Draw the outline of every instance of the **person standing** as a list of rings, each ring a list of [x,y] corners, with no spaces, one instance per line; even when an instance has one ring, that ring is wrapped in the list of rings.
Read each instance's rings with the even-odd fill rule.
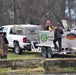
[[[45,30],[52,30],[51,27],[52,26],[50,21],[48,20],[47,19],[45,26]]]
[[[8,45],[9,43],[6,37],[6,32],[3,32],[3,37],[2,35],[3,41],[3,54],[2,59],[6,59],[7,58],[8,50]]]
[[[0,56],[2,60],[3,56],[3,41],[2,34],[4,33],[0,32]]]
[[[55,29],[55,27],[51,24],[50,20],[47,20],[45,26],[45,30],[47,30],[51,31]]]
[[[61,51],[62,50],[62,46],[61,43],[62,43],[62,34],[63,34],[63,31],[62,28],[60,27],[60,24],[57,24],[57,27],[55,28],[55,31],[54,31],[54,40],[53,39],[54,47],[55,49],[58,49],[58,51]],[[57,45],[56,42],[58,41],[58,46]],[[58,47],[59,46],[59,47]]]

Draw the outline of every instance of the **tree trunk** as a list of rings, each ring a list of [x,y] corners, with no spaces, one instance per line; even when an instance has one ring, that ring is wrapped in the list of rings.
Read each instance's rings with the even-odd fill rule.
[[[17,9],[16,4],[16,0],[13,0],[13,5],[14,17],[14,24],[17,24]]]

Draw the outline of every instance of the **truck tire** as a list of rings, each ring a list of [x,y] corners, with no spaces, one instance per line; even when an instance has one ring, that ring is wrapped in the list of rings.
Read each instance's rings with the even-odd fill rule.
[[[47,48],[46,47],[42,47],[41,49],[41,53],[44,58],[47,58],[47,49],[46,51]]]
[[[47,56],[48,58],[52,58],[53,54],[52,56],[52,49],[49,47],[47,47]]]
[[[14,50],[16,54],[22,54],[22,51],[20,47],[18,42],[14,42]]]

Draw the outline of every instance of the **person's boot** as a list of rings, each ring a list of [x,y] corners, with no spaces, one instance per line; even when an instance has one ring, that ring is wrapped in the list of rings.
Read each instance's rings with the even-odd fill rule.
[[[1,59],[4,59],[4,56],[1,56]]]
[[[7,59],[7,55],[5,55],[5,59]]]
[[[7,55],[5,55],[4,54],[3,59],[6,59],[7,57]]]
[[[2,55],[1,58],[2,60]]]

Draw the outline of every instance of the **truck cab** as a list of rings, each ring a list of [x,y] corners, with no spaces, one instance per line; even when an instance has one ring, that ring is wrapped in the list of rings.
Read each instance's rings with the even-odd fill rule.
[[[9,41],[8,47],[13,49],[15,52],[15,53],[20,54],[22,54],[22,50],[26,50],[31,51],[31,41],[35,41],[35,39],[39,40],[38,39],[39,34],[38,36],[40,26],[28,25],[5,25],[0,27],[0,32],[6,32],[7,33],[7,37],[6,35],[8,41]]]

